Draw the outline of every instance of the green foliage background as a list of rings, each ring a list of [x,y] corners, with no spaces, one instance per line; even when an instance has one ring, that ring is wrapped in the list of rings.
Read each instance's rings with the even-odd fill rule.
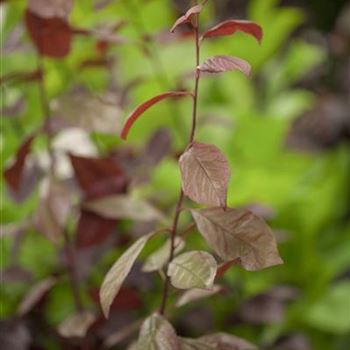
[[[215,328],[243,336],[259,344],[270,343],[282,335],[291,332],[306,333],[316,350],[347,349],[350,343],[350,281],[342,277],[350,269],[350,223],[342,221],[349,204],[347,189],[349,185],[350,153],[347,145],[343,144],[325,152],[314,154],[293,151],[285,146],[286,135],[294,119],[314,105],[315,97],[312,92],[298,87],[297,83],[318,65],[324,64],[329,59],[324,49],[291,35],[304,21],[303,12],[297,8],[277,7],[276,0],[250,0],[248,4],[248,17],[263,25],[265,36],[261,46],[243,35],[205,42],[203,46],[203,58],[216,54],[230,54],[242,57],[252,63],[255,79],[249,80],[237,73],[201,79],[199,116],[211,115],[222,116],[225,122],[200,123],[198,140],[217,145],[229,159],[233,174],[229,191],[229,206],[236,206],[257,203],[273,208],[277,215],[270,223],[275,229],[285,231],[286,238],[279,246],[285,265],[251,274],[237,268],[230,268],[224,279],[236,292],[228,295],[213,297],[207,305],[215,313]],[[134,1],[139,10],[130,15],[131,1],[115,1],[101,11],[94,11],[92,0],[76,1],[71,17],[73,25],[91,28],[99,23],[124,19],[135,24],[142,22],[147,33],[154,33],[169,28],[174,19],[173,5],[168,0]],[[88,38],[76,38],[70,56],[61,61],[45,60],[47,75],[45,81],[50,97],[54,99],[77,85],[82,85],[93,93],[103,93],[107,88],[108,76],[102,69],[78,71],[76,68],[82,60],[91,58],[95,43]],[[225,327],[225,320],[243,300],[281,284],[296,287],[300,293],[299,298],[288,305],[284,321],[276,325]],[[2,167],[14,155],[25,135],[38,128],[42,122],[42,114],[37,89],[30,84],[16,85],[8,84],[2,97],[8,104],[23,93],[26,101],[25,111],[16,119],[3,116],[1,135]],[[115,45],[110,52],[119,59],[113,73],[121,85],[141,76],[144,81],[131,91],[129,109],[122,112],[125,116],[135,105],[161,91],[156,74],[149,61],[134,44]],[[175,121],[171,117],[167,103],[161,104],[146,113],[132,130],[129,143],[137,149],[142,149],[153,131],[162,126],[172,127],[174,140],[173,150],[181,149],[183,142],[174,127],[174,122],[188,126],[190,122],[189,102],[180,102]],[[32,271],[38,280],[51,274],[55,269],[57,257],[51,244],[36,232],[27,232],[19,257],[21,264]],[[155,198],[165,207],[173,205],[179,189],[179,172],[175,159],[167,158],[154,170],[150,183],[138,189],[140,195]],[[193,48],[190,40],[162,45],[154,44],[152,49],[158,56],[168,80],[163,84],[174,87],[177,76],[193,68]],[[5,224],[22,221],[35,211],[38,199],[37,190],[26,202],[18,205],[7,196],[2,180],[1,222]],[[61,322],[73,309],[71,297],[66,284],[54,288],[50,296],[46,312],[49,320],[54,324]],[[27,283],[1,284],[1,315],[4,319],[14,314],[16,306],[29,287]],[[2,74],[36,68],[35,51],[31,49],[24,53],[15,51],[5,57],[2,66]],[[4,38],[22,18],[25,5],[23,1],[15,1],[4,9],[2,31]],[[99,285],[106,269],[119,253],[114,251],[104,258],[91,278],[91,283]],[[123,144],[119,138],[97,134],[93,138],[103,152]],[[7,267],[12,238],[2,238],[2,268]],[[135,26],[129,24],[120,33],[131,41],[140,39]],[[203,26],[208,26],[215,21],[210,2],[202,17]],[[146,295],[149,311],[158,305],[159,296]],[[39,152],[45,145],[44,139],[38,139],[34,149]],[[199,238],[192,238],[191,244],[203,244]],[[177,311],[175,317],[191,308]],[[185,81],[186,86],[191,87],[191,82]]]

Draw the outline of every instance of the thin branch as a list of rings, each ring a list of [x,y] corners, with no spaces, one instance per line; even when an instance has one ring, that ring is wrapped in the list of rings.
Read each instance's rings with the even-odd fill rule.
[[[197,120],[197,115],[198,97],[200,74],[198,68],[200,60],[200,51],[199,30],[198,26],[199,22],[199,15],[196,14],[194,31],[195,33],[196,63],[195,71],[196,70],[195,84],[193,96],[192,126],[189,141],[188,147],[194,140],[196,130]],[[166,266],[165,271],[167,271],[169,265],[174,258],[175,244],[176,237],[177,233],[178,224],[181,212],[184,199],[184,193],[182,189],[181,189],[179,198],[176,207],[171,236],[171,244],[169,258],[168,263]],[[170,277],[166,274],[160,311],[161,315],[165,313],[167,301],[169,293],[170,283]],[[197,1],[194,2],[197,4]]]

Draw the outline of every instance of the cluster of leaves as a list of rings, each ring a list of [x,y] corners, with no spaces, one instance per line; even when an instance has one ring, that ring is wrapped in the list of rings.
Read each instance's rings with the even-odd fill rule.
[[[216,295],[212,301],[219,329],[224,329],[260,344],[272,344],[281,335],[288,335],[277,344],[300,348],[305,342],[292,334],[301,327],[312,336],[319,330],[340,334],[349,330],[343,306],[349,291],[348,283],[340,281],[329,288],[327,284],[346,268],[348,246],[342,243],[341,228],[334,230],[331,252],[322,246],[316,252],[315,237],[321,237],[321,244],[327,245],[328,224],[342,207],[340,188],[345,182],[346,149],[316,160],[278,151],[290,121],[312,103],[312,95],[294,84],[325,55],[320,49],[301,41],[293,41],[283,57],[273,55],[302,18],[296,9],[276,8],[273,1],[250,1],[250,16],[264,27],[264,45],[257,51],[254,42],[239,34],[234,39],[204,40],[216,36],[228,36],[238,31],[249,34],[261,42],[262,34],[259,26],[247,21],[226,21],[205,32],[201,38],[201,52],[210,56],[192,72],[184,74],[191,59],[165,66],[171,77],[155,84],[144,60],[169,62],[169,57],[187,55],[190,35],[183,28],[195,29],[201,6],[194,7],[174,24],[175,34],[147,35],[159,27],[163,29],[173,14],[167,1],[150,1],[142,5],[147,21],[135,40],[131,27],[141,26],[136,10],[130,17],[130,25],[123,22],[135,1],[96,1],[96,11],[93,16],[87,2],[75,2],[75,11],[70,15],[73,1],[31,1],[24,11],[24,21],[39,58],[28,54],[29,50],[17,38],[24,3],[9,4],[6,22],[16,27],[4,49],[13,57],[6,66],[6,98],[11,104],[4,113],[10,116],[5,125],[5,159],[16,153],[4,173],[11,201],[6,200],[4,222],[20,222],[4,226],[6,252],[13,250],[4,270],[5,314],[9,315],[15,307],[18,316],[10,326],[9,335],[28,346],[27,324],[17,320],[31,321],[46,312],[44,323],[53,339],[66,349],[82,344],[88,348],[117,346],[138,329],[141,323],[129,314],[137,313],[141,317],[159,308],[161,296],[154,291],[159,279],[152,275],[139,273],[137,258],[143,248],[148,255],[141,267],[142,272],[159,272],[164,282],[168,277],[175,290],[175,324],[180,334],[192,337],[213,331],[213,325],[203,329],[179,324],[179,314],[189,321],[200,299]],[[249,76],[252,66],[238,57],[212,55],[224,49],[248,59],[256,72],[273,56],[260,77],[263,89],[238,74],[216,80],[202,79],[203,97],[197,103],[208,113],[198,120],[197,139],[214,141],[227,156],[215,146],[192,140],[183,153],[184,127],[178,139],[174,134],[172,148],[168,130],[158,130],[139,153],[117,141],[117,132],[125,139],[136,119],[139,124],[130,135],[131,143],[143,145],[150,131],[174,121],[166,117],[169,113],[159,105],[151,117],[139,118],[149,107],[168,97],[195,99],[185,88],[188,78],[235,70]],[[229,348],[255,349],[253,344],[228,334],[212,334],[195,339],[179,337],[164,316],[154,313],[141,326],[140,343],[175,348],[196,349]],[[168,264],[171,245],[168,214],[173,208],[179,185],[177,175],[179,165],[183,192],[190,200],[210,208],[180,211],[187,225],[174,240],[174,259]],[[283,267],[252,274],[231,266],[240,265],[247,270],[257,270],[280,263],[273,232],[259,216],[269,219],[274,216],[269,209],[254,205],[247,209],[245,204],[258,201],[279,209],[277,225],[292,232],[279,234],[287,264]],[[160,88],[169,88],[173,79],[180,89],[159,95],[137,107],[122,129],[121,110],[127,108],[130,98],[138,100]],[[103,313],[111,315],[107,321],[101,316],[98,292],[102,274],[121,252],[124,252],[107,275],[101,291]],[[180,104],[169,108],[179,129],[188,123],[180,117],[189,115]],[[55,100],[50,105],[50,119],[37,94],[36,84]],[[46,348],[45,327],[37,338],[37,327],[30,326],[37,347]],[[69,285],[73,282],[82,296],[73,304]],[[102,21],[111,19],[111,26],[89,28],[95,24],[95,16]],[[302,294],[289,287],[278,289],[271,286],[288,283],[302,289]],[[215,258],[206,252],[201,236],[215,253]],[[284,307],[292,300],[298,300],[291,308],[287,318]],[[28,72],[21,72],[24,54],[28,59]],[[164,48],[158,57],[153,43],[161,43]],[[337,308],[338,319],[331,321],[332,305]],[[329,343],[313,339],[320,349],[326,348]],[[110,82],[109,95],[99,95],[106,89],[105,80]],[[229,164],[234,165],[234,176],[230,182]],[[85,89],[71,90],[76,85],[87,85],[89,92]],[[116,34],[122,28],[129,40]],[[316,298],[313,283],[321,288]],[[117,64],[120,80],[115,80]],[[152,199],[144,201],[144,191]],[[181,254],[186,244],[190,251]],[[293,187],[298,198],[289,193]],[[115,272],[119,276],[108,282]],[[116,12],[121,20],[115,23]],[[198,230],[200,235],[188,235]],[[322,339],[332,339],[323,333]],[[200,17],[208,16],[204,10]],[[278,323],[284,326],[270,327]]]

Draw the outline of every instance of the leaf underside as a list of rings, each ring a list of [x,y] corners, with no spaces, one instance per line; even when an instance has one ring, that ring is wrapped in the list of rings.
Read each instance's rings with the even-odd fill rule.
[[[212,287],[215,278],[217,266],[215,259],[208,253],[203,251],[192,251],[180,255],[170,262],[167,273],[173,286],[179,289],[204,288],[208,288]]]
[[[194,142],[190,148],[180,157],[179,163],[181,174],[183,192],[190,198],[197,203],[212,206],[219,206],[226,207],[227,188],[230,176],[230,171],[228,161],[216,146]]]
[[[221,208],[208,208],[210,209],[191,210],[194,219],[200,232],[206,240],[211,248],[225,261],[230,261],[235,259],[239,259],[239,263],[248,271],[253,271],[258,270],[283,263],[279,255],[275,238],[273,233],[266,223],[261,219],[248,210],[242,209],[234,209],[228,208],[224,210]]]

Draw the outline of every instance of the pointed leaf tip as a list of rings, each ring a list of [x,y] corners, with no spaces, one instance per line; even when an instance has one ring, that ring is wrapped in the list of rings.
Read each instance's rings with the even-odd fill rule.
[[[260,218],[249,211],[245,209],[236,209],[228,208],[224,211],[221,207],[204,209],[191,210],[193,217],[200,232],[208,243],[223,260],[228,261],[240,259],[236,261],[244,268],[249,271],[255,271],[284,263],[279,254],[275,237],[268,225]]]
[[[134,263],[149,239],[156,233],[151,233],[140,238],[123,253],[120,257],[114,264],[108,272],[105,277],[100,290],[100,300],[103,313],[106,318],[108,318],[111,305],[114,299],[118,293],[124,281],[131,270]]]
[[[129,132],[131,128],[138,118],[147,110],[154,105],[163,100],[172,97],[180,97],[193,95],[189,92],[185,91],[169,91],[171,92],[166,92],[156,96],[148,100],[137,107],[128,117],[125,123],[121,133],[121,138],[125,140],[126,140]]]

